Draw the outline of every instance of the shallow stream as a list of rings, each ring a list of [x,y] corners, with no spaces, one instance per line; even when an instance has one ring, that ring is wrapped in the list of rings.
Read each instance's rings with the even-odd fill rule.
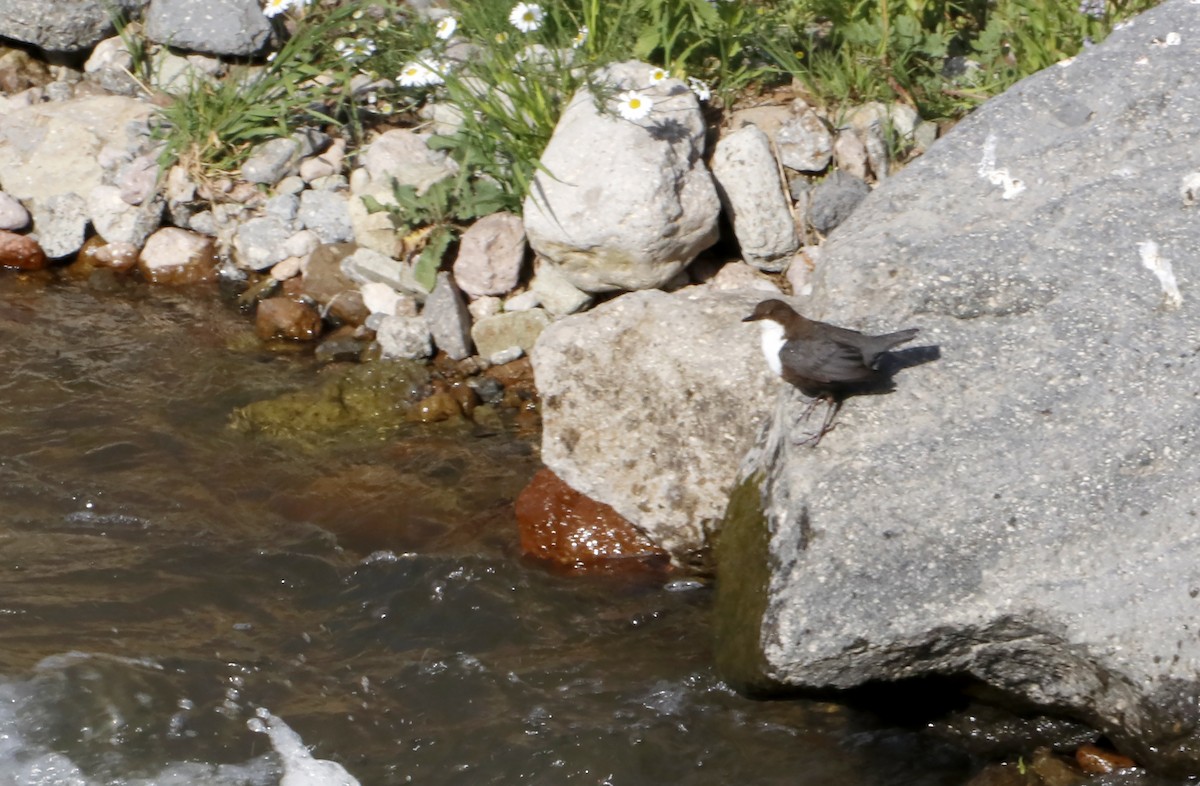
[[[233,407],[310,384],[319,373],[311,358],[268,353],[253,341],[249,325],[214,295],[119,287],[112,291],[0,273],[0,784],[278,784],[284,761],[251,720],[264,707],[301,738],[315,758],[336,761],[363,784],[873,784],[961,784],[968,778],[968,758],[920,731],[891,727],[866,714],[815,701],[758,702],[739,696],[719,681],[710,660],[707,589],[677,590],[657,579],[566,578],[520,558],[510,503],[537,468],[536,435],[513,432],[475,437],[431,425],[381,432],[373,440],[303,447],[266,441],[228,428]]]

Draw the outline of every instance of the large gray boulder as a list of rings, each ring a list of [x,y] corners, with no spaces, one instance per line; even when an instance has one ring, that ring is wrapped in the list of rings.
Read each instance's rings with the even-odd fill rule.
[[[271,27],[258,0],[207,0],[201,3],[194,0],[151,0],[145,22],[145,34],[150,40],[182,50],[228,56],[250,56],[262,52],[270,40]]]
[[[670,294],[659,291],[629,293],[591,310],[553,322],[540,336],[531,355],[543,416],[542,461],[571,487],[614,508],[671,553],[677,564],[701,561],[713,525],[720,519],[737,473],[739,459],[750,448],[781,383],[770,374],[758,348],[757,327],[739,322],[764,296],[762,292],[716,292],[694,287]]]
[[[743,686],[833,688],[932,674],[970,675],[1033,705],[1086,720],[1147,766],[1195,774],[1200,768],[1200,408],[1200,208],[1182,187],[1200,166],[1200,15],[1190,0],[1169,0],[1068,64],[1038,73],[971,115],[920,159],[875,191],[830,238],[805,311],[814,318],[872,330],[922,326],[916,345],[939,348],[941,359],[901,370],[894,394],[849,399],[836,429],[816,447],[796,444],[803,397],[789,391],[745,465],[719,540],[718,657],[730,679]]]
[[[800,244],[791,207],[791,201],[783,186],[780,169],[767,134],[755,126],[749,125],[723,137],[717,144],[711,162],[713,176],[718,186],[722,202],[746,262],[758,269],[771,272],[783,271]]]
[[[696,98],[680,80],[667,79],[654,88],[646,88],[652,68],[644,63],[631,62],[611,65],[598,78],[618,91],[639,89],[654,102],[648,117],[632,121],[616,114],[615,100],[602,112],[597,108],[595,97],[585,88],[577,92],[566,108],[541,158],[541,166],[524,204],[525,228],[531,248],[559,269],[574,286],[586,292],[646,289],[663,285],[717,239],[720,204],[712,179],[703,161],[705,127]]]
[[[68,53],[82,53],[113,33],[112,12],[121,13],[127,20],[138,16],[145,0],[57,0],[51,3],[44,0],[0,0],[0,37],[22,41],[47,50]]]

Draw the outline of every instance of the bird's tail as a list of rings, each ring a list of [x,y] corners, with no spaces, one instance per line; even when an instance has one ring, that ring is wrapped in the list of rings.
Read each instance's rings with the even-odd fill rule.
[[[894,347],[912,340],[919,332],[920,328],[911,328],[891,333],[872,337],[872,344],[870,354],[864,353],[864,363],[873,369],[878,356]]]

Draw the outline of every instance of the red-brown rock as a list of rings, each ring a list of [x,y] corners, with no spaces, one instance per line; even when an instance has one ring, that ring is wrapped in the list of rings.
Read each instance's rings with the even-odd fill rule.
[[[300,341],[313,341],[321,334],[321,318],[316,309],[305,303],[286,297],[275,297],[263,300],[258,303],[256,314],[256,332],[259,338],[265,341],[277,339]]]
[[[1116,770],[1137,767],[1136,762],[1129,758],[1115,752],[1103,749],[1095,745],[1083,744],[1076,751],[1076,762],[1083,771],[1092,774],[1102,774],[1112,772]]]
[[[25,270],[38,270],[47,266],[48,262],[46,255],[38,243],[29,237],[12,232],[0,230],[0,267],[13,268]]]
[[[571,569],[584,571],[665,567],[669,557],[640,531],[608,505],[593,500],[569,487],[549,469],[541,469],[519,496],[515,505],[522,549],[526,554]]]

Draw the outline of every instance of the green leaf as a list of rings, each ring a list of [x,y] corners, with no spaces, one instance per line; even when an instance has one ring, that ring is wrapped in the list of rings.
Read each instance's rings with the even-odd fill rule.
[[[456,233],[449,227],[440,226],[432,232],[425,247],[414,265],[414,278],[418,284],[428,291],[432,291],[436,283],[437,273],[445,253]]]

